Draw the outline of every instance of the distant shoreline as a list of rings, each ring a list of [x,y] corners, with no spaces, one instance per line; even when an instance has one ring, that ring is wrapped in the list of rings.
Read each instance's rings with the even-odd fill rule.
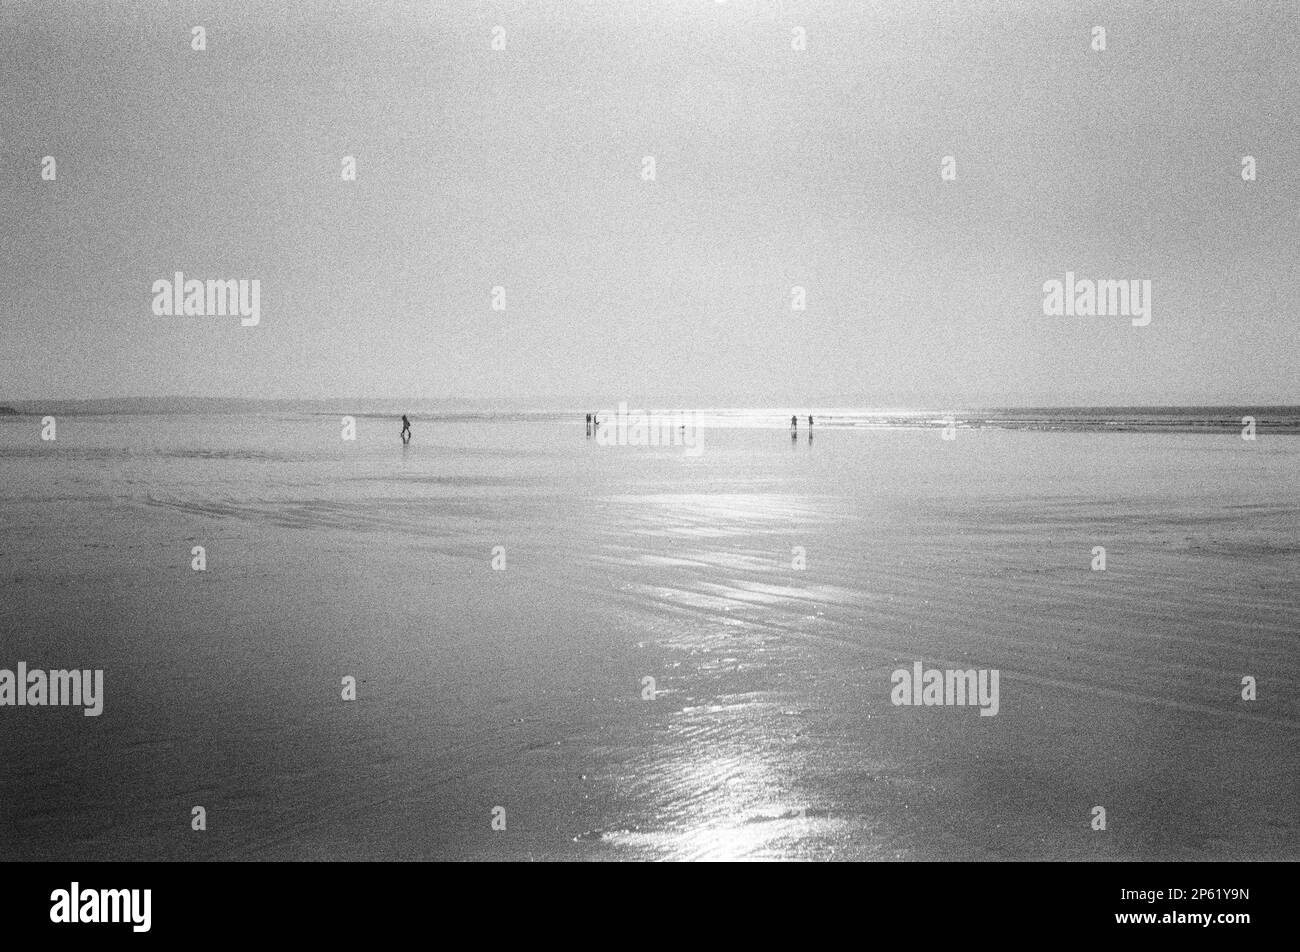
[[[1247,429],[1271,435],[1300,435],[1300,405],[1220,406],[1007,407],[898,409],[822,406],[744,408],[681,408],[650,406],[630,410],[653,422],[669,415],[704,429],[787,429],[794,415],[799,430],[806,430],[810,414],[815,420],[814,432],[826,430],[931,429],[977,430],[984,429],[1049,432],[1190,433],[1240,434]],[[0,412],[7,420],[20,416],[115,416],[290,415],[306,417],[352,417],[398,421],[405,414],[418,424],[565,424],[581,427],[587,413],[594,412],[613,425],[613,407],[596,403],[584,408],[525,408],[475,405],[469,402],[360,400],[292,401],[186,399],[181,402],[150,398],[137,400],[14,402],[15,413]]]
[[[867,414],[937,413],[1111,413],[1216,411],[1283,411],[1300,413],[1300,403],[1122,404],[951,404],[875,405],[815,400],[798,404],[701,405],[632,395],[580,403],[545,399],[509,401],[450,398],[402,398],[398,397],[299,399],[197,397],[45,398],[25,398],[0,401],[0,413],[28,413],[48,411],[139,414],[143,413],[289,411],[316,412],[392,412],[392,408],[420,408],[448,412],[491,414],[583,414],[595,408],[611,409],[620,400],[646,407],[666,407],[709,413],[794,412],[799,414],[840,411]]]

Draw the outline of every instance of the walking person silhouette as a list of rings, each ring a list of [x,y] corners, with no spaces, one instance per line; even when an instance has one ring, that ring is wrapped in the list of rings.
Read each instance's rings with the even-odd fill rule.
[[[400,436],[403,444],[408,444],[412,436],[410,422],[406,415],[402,415],[402,424],[403,424]]]

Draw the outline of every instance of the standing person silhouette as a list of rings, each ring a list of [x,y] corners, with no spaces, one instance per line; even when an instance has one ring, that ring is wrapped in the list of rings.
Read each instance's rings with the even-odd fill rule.
[[[406,415],[402,415],[402,422],[401,439],[404,444],[408,443],[411,438],[411,429],[410,422]]]
[[[811,414],[808,417],[808,426],[810,431],[814,424],[814,420]]]

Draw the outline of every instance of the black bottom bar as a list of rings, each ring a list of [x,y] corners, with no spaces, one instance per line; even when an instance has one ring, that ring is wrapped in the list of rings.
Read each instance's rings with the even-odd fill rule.
[[[1283,864],[1210,863],[1196,864],[862,864],[788,868],[727,867],[662,870],[595,869],[592,863],[542,870],[534,866],[416,864],[157,864],[7,864],[0,872],[5,882],[0,904],[6,937],[100,942],[265,937],[340,939],[398,939],[412,932],[441,937],[452,927],[471,938],[484,938],[507,929],[535,929],[539,938],[595,942],[599,936],[643,934],[646,938],[695,923],[732,941],[748,932],[795,926],[805,936],[831,928],[883,936],[895,928],[921,945],[941,938],[984,943],[1020,937],[1129,937],[1136,941],[1204,939],[1227,944],[1284,928],[1290,916],[1282,910],[1294,868]]]

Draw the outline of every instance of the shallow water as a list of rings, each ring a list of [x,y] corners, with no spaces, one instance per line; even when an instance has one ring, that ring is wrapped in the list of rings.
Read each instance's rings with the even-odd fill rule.
[[[810,441],[765,427],[706,428],[698,457],[670,447],[602,447],[567,420],[415,421],[415,442],[402,448],[392,419],[359,415],[357,441],[344,442],[335,416],[291,413],[59,417],[57,442],[41,443],[36,417],[0,421],[0,666],[103,668],[106,700],[98,719],[74,709],[0,707],[0,858],[575,858],[1296,858],[1300,856],[1298,651],[1300,520],[1294,491],[1300,439],[1268,434],[1251,443],[1230,432],[1069,432],[963,427],[950,442],[933,429],[826,426]],[[912,666],[1000,670],[1000,710],[891,705],[891,672]],[[1240,699],[1242,676],[1258,677],[1258,700]],[[357,678],[358,700],[340,700],[342,677]],[[191,830],[192,806],[206,807],[208,830]],[[206,547],[207,571],[190,570],[194,545]],[[1093,807],[1107,808],[1107,830],[1090,829]],[[1107,548],[1106,571],[1090,570],[1096,545]],[[505,547],[506,570],[491,569],[495,546]]]

